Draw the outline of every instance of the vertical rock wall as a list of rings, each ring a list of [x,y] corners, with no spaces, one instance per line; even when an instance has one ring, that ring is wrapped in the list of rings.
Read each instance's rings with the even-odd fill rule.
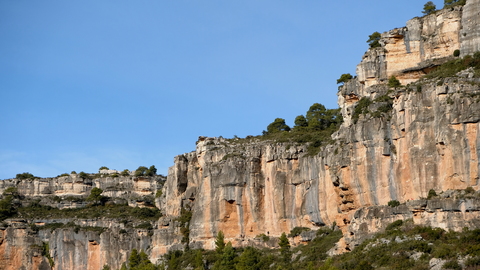
[[[465,76],[441,81],[433,80],[405,88],[389,89],[383,82],[391,75],[397,75],[404,84],[416,80],[430,68],[442,62],[461,46],[460,30],[466,17],[480,7],[480,0],[468,0],[466,6],[442,10],[427,16],[410,20],[405,28],[395,29],[382,35],[382,47],[369,50],[357,69],[358,76],[340,88],[338,99],[345,122],[334,136],[335,143],[326,147],[316,156],[308,156],[304,146],[255,140],[240,141],[200,137],[196,151],[175,158],[175,166],[170,169],[162,205],[167,216],[178,216],[182,207],[194,211],[190,226],[192,247],[214,248],[214,236],[222,229],[227,239],[237,245],[248,245],[253,238],[262,233],[275,237],[296,227],[313,227],[336,224],[346,231],[351,222],[355,211],[363,207],[385,205],[393,199],[402,202],[426,197],[429,190],[463,189],[470,186],[479,189],[479,149],[480,91],[478,81]],[[392,109],[387,112],[378,111],[385,102],[373,102],[362,114],[354,116],[358,101],[363,97],[374,101],[383,95],[393,98]],[[474,53],[465,47],[464,53]],[[477,29],[478,25],[468,26]]]
[[[394,75],[404,84],[414,82],[424,75],[433,67],[452,57],[454,51],[460,48],[461,56],[480,51],[480,0],[468,0],[466,5],[438,11],[426,16],[413,18],[407,22],[406,27],[394,29],[383,33],[380,41],[381,47],[368,50],[363,57],[361,62],[357,67],[356,72],[360,83],[368,87],[377,84],[386,82],[390,76]]]

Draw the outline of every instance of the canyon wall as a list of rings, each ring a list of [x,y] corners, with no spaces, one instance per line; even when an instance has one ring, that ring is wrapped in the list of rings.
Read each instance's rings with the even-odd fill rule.
[[[467,0],[466,5],[438,11],[430,15],[408,21],[407,26],[383,33],[379,48],[368,49],[357,69],[357,76],[339,88],[338,101],[344,121],[339,130],[332,136],[333,142],[323,147],[317,155],[309,154],[307,145],[290,142],[281,143],[250,136],[244,139],[200,137],[193,152],[176,156],[165,183],[163,177],[114,177],[107,175],[87,179],[74,175],[53,178],[0,181],[0,193],[11,187],[16,187],[20,195],[29,199],[19,204],[35,201],[57,208],[80,208],[87,204],[66,198],[87,197],[93,187],[98,187],[115,203],[144,207],[150,197],[164,215],[148,229],[137,228],[138,223],[127,225],[120,219],[93,218],[89,219],[8,219],[0,225],[0,269],[98,269],[106,264],[117,270],[133,248],[145,250],[153,262],[158,262],[167,251],[185,248],[186,243],[192,248],[213,249],[215,237],[220,230],[236,246],[274,246],[276,243],[259,243],[259,236],[265,234],[273,239],[297,227],[319,228],[323,226],[339,227],[345,235],[332,254],[349,250],[373,233],[383,230],[391,221],[412,219],[414,223],[456,230],[466,227],[478,228],[480,205],[476,197],[448,196],[468,186],[479,191],[480,115],[480,81],[470,69],[452,78],[417,81],[421,76],[452,57],[454,51],[459,48],[462,56],[480,50],[480,0]],[[393,74],[407,87],[389,88],[385,83]],[[192,212],[191,220],[183,224],[178,218],[186,212]],[[431,189],[442,195],[434,200],[425,200]],[[70,224],[61,228],[47,229],[55,223]],[[397,207],[384,206],[395,200],[403,204]],[[190,233],[185,235],[186,226]]]
[[[393,29],[382,34],[380,41],[381,47],[371,49],[366,52],[356,70],[359,81],[364,88],[380,83],[385,83],[391,75],[396,76],[404,85],[414,82],[427,73],[435,66],[451,58],[455,50],[459,49],[461,57],[480,50],[480,15],[480,2],[476,0],[470,0],[463,6],[443,9],[426,16],[413,18],[407,22],[405,27]]]
[[[473,53],[476,47],[468,44],[476,44],[477,40],[473,34],[470,39],[460,38],[460,30],[475,33],[480,26],[470,22],[479,15],[480,1],[472,0],[465,5],[439,11],[427,16],[410,20],[405,28],[396,29],[382,34],[381,47],[369,50],[357,69],[358,76],[341,87],[338,96],[345,124],[334,135],[335,142],[323,148],[317,156],[308,155],[305,146],[289,143],[268,142],[253,138],[242,140],[201,137],[197,143],[196,151],[175,157],[175,164],[169,171],[162,208],[167,216],[178,216],[182,207],[193,211],[190,236],[192,247],[214,248],[214,235],[223,230],[227,240],[237,245],[248,245],[251,239],[260,234],[277,236],[296,227],[315,227],[335,224],[347,232],[356,211],[360,208],[387,204],[391,200],[405,202],[425,197],[431,189],[439,192],[451,189],[479,188],[479,159],[480,81],[467,71],[452,79],[428,80],[391,90],[384,83],[390,75],[397,75],[403,84],[414,82],[437,65],[452,57],[454,50],[462,48],[464,54]],[[354,111],[362,98],[368,98],[371,102],[360,115]],[[346,239],[344,248],[348,249],[350,240]]]
[[[392,90],[385,86],[369,87],[371,100],[390,94],[393,99],[392,111],[380,114],[376,113],[382,102],[373,102],[368,108],[369,113],[359,115],[356,124],[352,119],[354,106],[346,108],[344,116],[351,125],[345,125],[334,135],[335,143],[325,147],[318,155],[308,156],[305,146],[289,143],[275,143],[253,139],[240,142],[218,138],[199,138],[196,151],[176,157],[174,167],[169,171],[162,208],[167,216],[178,216],[182,207],[192,210],[193,215],[190,227],[193,247],[213,248],[215,236],[220,230],[224,232],[226,239],[238,245],[247,245],[250,239],[262,233],[277,237],[283,232],[288,232],[295,227],[314,227],[336,224],[346,231],[356,210],[362,207],[385,205],[392,200],[403,202],[426,197],[430,189],[440,192],[451,189],[479,188],[479,155],[480,87],[467,78],[448,79],[441,84],[435,80],[423,83],[420,90],[415,87]]]

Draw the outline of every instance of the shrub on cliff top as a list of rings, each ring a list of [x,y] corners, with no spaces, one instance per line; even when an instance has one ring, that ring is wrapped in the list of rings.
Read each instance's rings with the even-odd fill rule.
[[[16,179],[23,180],[27,179],[31,179],[38,178],[36,177],[32,174],[27,172],[23,172],[25,173],[18,174],[16,175]]]
[[[444,3],[444,8],[449,8],[459,5],[464,5],[466,4],[466,0],[445,0]]]
[[[341,83],[345,83],[352,79],[354,77],[350,74],[348,73],[346,74],[342,74],[340,78],[338,79],[337,80],[337,84]]]
[[[280,132],[285,131],[290,131],[290,127],[285,123],[285,119],[281,118],[276,118],[272,123],[267,126],[267,134],[271,134]]]
[[[369,39],[367,40],[367,44],[368,42],[370,48],[376,48],[381,46],[381,44],[379,43],[381,36],[382,35],[378,32],[375,32],[371,34],[373,35],[369,35]]]
[[[422,13],[426,15],[428,15],[436,11],[436,6],[432,1],[428,1],[424,6]]]

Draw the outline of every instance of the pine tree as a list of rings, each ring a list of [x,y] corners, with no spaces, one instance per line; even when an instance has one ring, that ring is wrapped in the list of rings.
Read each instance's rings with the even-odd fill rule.
[[[138,253],[137,249],[133,249],[129,257],[129,267],[130,269],[135,267],[140,264],[140,257]]]
[[[220,259],[215,264],[213,268],[215,270],[230,270],[235,269],[235,258],[236,256],[234,248],[232,246],[231,242],[228,242],[225,246],[223,253]]]
[[[436,6],[432,1],[428,1],[424,6],[424,8],[422,12],[423,14],[428,15],[436,11]]]
[[[261,269],[260,262],[261,253],[256,249],[252,247],[246,247],[243,252],[239,257],[238,259],[238,263],[236,265],[236,270],[259,270]]]
[[[215,241],[216,251],[221,254],[222,253],[223,253],[225,246],[224,235],[222,231],[219,231],[218,233]]]
[[[279,239],[280,252],[281,256],[281,261],[282,269],[288,270],[292,269],[291,262],[291,256],[292,256],[290,248],[290,244],[288,239],[285,233],[282,233],[281,237]]]

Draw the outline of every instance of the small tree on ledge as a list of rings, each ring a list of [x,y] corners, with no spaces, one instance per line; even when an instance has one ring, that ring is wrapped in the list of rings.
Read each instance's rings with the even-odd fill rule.
[[[373,35],[369,35],[369,39],[367,41],[368,45],[369,43],[370,48],[374,48],[381,47],[381,44],[379,43],[381,36],[382,35],[378,32],[375,32],[371,34]]]
[[[344,83],[345,83],[352,79],[354,77],[350,74],[348,73],[346,74],[342,74],[340,78],[338,79],[337,80],[337,84]]]
[[[400,87],[401,85],[400,81],[394,76],[393,75],[389,78],[388,85],[388,86],[393,88]]]

